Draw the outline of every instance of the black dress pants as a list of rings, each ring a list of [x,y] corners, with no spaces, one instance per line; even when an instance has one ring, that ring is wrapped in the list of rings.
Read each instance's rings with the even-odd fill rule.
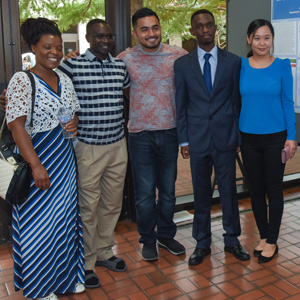
[[[285,164],[281,162],[281,152],[285,143],[287,135],[286,131],[270,134],[255,134],[241,133],[242,142],[241,147],[241,151],[244,165],[250,186],[251,203],[254,215],[260,235],[260,239],[267,239],[267,243],[272,244],[276,244],[278,238],[283,211],[283,192],[282,187]]]

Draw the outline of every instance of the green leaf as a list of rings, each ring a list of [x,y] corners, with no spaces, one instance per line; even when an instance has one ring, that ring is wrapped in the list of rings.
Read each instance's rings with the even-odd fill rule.
[[[195,10],[203,8],[210,10],[214,14],[218,28],[216,35],[216,41],[219,46],[225,47],[226,41],[226,0],[144,0],[143,5],[153,9],[159,16],[162,27],[162,36],[164,43],[174,36],[178,36],[185,40],[191,39],[191,35],[189,31],[190,25],[190,17]],[[42,0],[19,0],[20,19],[22,23],[28,17],[46,17],[57,21],[59,27],[62,32],[66,31],[72,25],[76,25],[81,22],[85,23],[94,18],[105,15],[105,1],[103,0]]]
[[[22,22],[29,17],[46,17],[50,19],[56,20],[59,27],[62,32],[68,30],[71,25],[76,25],[81,22],[85,23],[91,19],[96,18],[100,16],[105,14],[105,5],[104,0],[63,0],[65,1],[57,0],[19,0],[20,21]]]
[[[225,47],[226,43],[226,0],[144,0],[143,5],[153,10],[158,14],[162,28],[162,38],[164,42],[173,36],[180,36],[183,40],[187,40],[192,37],[189,31],[190,27],[190,18],[193,12],[199,9],[207,9],[213,13],[218,27],[216,35],[216,43],[223,48]]]

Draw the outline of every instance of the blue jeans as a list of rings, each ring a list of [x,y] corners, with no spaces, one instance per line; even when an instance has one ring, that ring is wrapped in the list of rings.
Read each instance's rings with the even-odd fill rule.
[[[139,243],[145,243],[154,242],[160,238],[173,238],[176,233],[176,225],[173,221],[174,210],[176,201],[175,194],[175,184],[177,173],[178,146],[176,129],[169,130],[149,131],[144,131],[137,133],[129,133],[129,151],[134,182],[135,197],[137,220],[137,228],[140,235]],[[158,197],[156,200],[156,188],[158,192]],[[157,225],[157,232],[154,230]]]

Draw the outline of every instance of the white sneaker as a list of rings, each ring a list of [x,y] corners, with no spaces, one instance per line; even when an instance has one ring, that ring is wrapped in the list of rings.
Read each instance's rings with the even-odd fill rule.
[[[58,297],[53,293],[51,293],[50,295],[43,297],[39,297],[35,299],[39,300],[58,300]]]
[[[74,289],[73,293],[78,294],[79,294],[85,291],[85,287],[84,284],[80,283],[76,283],[75,287],[75,291]]]

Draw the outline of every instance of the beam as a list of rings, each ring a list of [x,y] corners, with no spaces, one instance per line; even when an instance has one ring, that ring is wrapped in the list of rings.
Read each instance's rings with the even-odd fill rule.
[[[130,26],[131,13],[130,8],[131,4],[130,0],[105,0],[105,14],[106,20],[111,26],[113,31],[116,35],[116,39],[115,46],[112,52],[112,55],[117,55],[131,45],[131,24]]]

